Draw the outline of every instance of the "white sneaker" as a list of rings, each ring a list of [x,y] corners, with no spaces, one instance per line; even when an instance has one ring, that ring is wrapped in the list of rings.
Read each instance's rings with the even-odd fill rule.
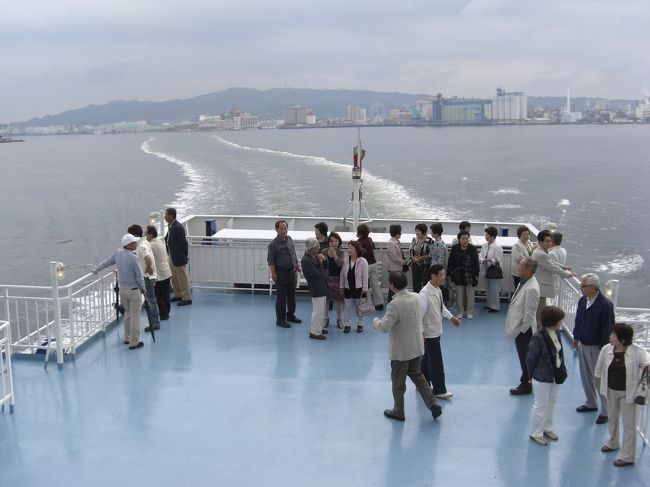
[[[548,443],[544,437],[538,437],[530,436],[531,440],[542,446],[547,446],[548,444]]]
[[[470,321],[472,319],[475,317],[471,314],[468,314],[467,317]]]
[[[449,392],[445,392],[447,393],[434,395],[436,398],[444,400],[448,400],[452,398],[453,397],[453,393]]]
[[[463,317],[463,313],[458,313],[456,316],[457,319],[462,319]]]

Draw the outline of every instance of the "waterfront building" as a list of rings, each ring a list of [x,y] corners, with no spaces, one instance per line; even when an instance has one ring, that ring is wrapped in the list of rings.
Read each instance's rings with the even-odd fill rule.
[[[479,99],[452,98],[450,99],[444,99],[441,109],[441,117],[440,122],[451,125],[458,124],[484,124],[488,121],[485,115],[485,106],[489,104],[489,100]]]
[[[367,116],[366,109],[358,106],[352,105],[347,105],[347,118],[346,120],[355,122],[357,124],[365,124],[367,121]]]
[[[521,123],[527,119],[527,96],[522,92],[507,92],[501,88],[497,88],[496,95],[492,99],[490,104],[486,104],[486,117],[496,123]]]
[[[284,114],[284,126],[290,126],[303,125],[307,124],[307,108],[300,106],[293,106],[285,109]]]

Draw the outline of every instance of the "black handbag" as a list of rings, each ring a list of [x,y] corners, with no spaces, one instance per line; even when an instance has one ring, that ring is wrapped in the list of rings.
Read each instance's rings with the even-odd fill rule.
[[[565,365],[562,360],[560,367],[555,366],[555,354],[552,348],[554,348],[551,342],[550,335],[547,339],[544,335],[544,340],[551,358],[551,361],[554,367],[554,378],[556,384],[563,384],[566,380],[568,376],[568,372]]]
[[[495,261],[495,263],[491,265],[486,268],[485,277],[488,279],[503,279],[503,272],[501,267],[498,261]]]
[[[648,373],[647,369],[644,369],[642,376],[638,385],[635,391],[634,403],[640,405],[646,405],[647,401],[648,393],[650,389],[650,376]]]

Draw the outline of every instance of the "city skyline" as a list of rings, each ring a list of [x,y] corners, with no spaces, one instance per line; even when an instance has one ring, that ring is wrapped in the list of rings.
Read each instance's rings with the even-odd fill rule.
[[[496,85],[534,95],[563,95],[568,87],[577,96],[635,100],[647,96],[650,85],[650,53],[641,47],[648,46],[650,14],[646,1],[582,0],[573,2],[549,1],[490,0],[425,2],[417,0],[402,3],[362,0],[352,3],[335,0],[309,3],[283,0],[270,4],[254,0],[244,0],[234,3],[191,0],[180,5],[163,5],[145,0],[136,3],[119,0],[106,5],[69,0],[53,3],[28,0],[4,5],[0,23],[3,75],[0,79],[0,123],[15,122],[115,100],[159,101],[196,96],[240,85],[264,90],[275,87],[338,88],[483,97],[491,96]]]

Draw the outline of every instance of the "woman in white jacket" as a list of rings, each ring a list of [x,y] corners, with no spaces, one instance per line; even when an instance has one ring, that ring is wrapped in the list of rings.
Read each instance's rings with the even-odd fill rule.
[[[352,311],[356,309],[358,303],[361,298],[367,298],[368,288],[368,264],[366,259],[361,255],[365,252],[362,246],[358,241],[350,241],[348,245],[348,256],[344,258],[340,276],[340,287],[344,293],[345,303],[343,313],[344,333],[349,333],[351,328]],[[359,333],[363,332],[364,316],[357,317],[357,326],[356,331]]]
[[[634,394],[641,377],[643,369],[650,367],[650,355],[641,347],[632,343],[633,335],[633,330],[628,324],[618,323],[613,326],[609,339],[610,343],[601,349],[596,366],[594,375],[600,379],[600,393],[607,398],[607,406],[609,417],[608,423],[610,438],[601,449],[604,453],[619,450],[619,414],[623,423],[623,445],[618,457],[614,462],[614,466],[628,466],[634,464],[636,452],[636,435],[635,431],[636,417],[636,406],[634,402]]]

